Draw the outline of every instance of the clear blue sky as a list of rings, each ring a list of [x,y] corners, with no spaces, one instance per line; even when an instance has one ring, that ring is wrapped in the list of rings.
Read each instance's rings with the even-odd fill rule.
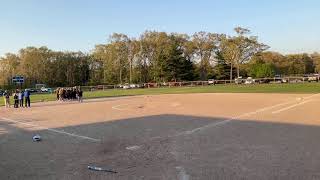
[[[21,48],[28,46],[40,46],[44,45],[55,50],[79,50],[87,52],[93,49],[95,44],[105,43],[109,35],[115,32],[125,33],[131,36],[137,36],[146,30],[153,30],[171,32],[178,32],[191,34],[198,31],[206,31],[231,34],[234,27],[239,26],[250,28],[254,35],[258,35],[261,41],[271,46],[273,50],[285,53],[292,53],[320,51],[320,0],[267,0],[263,1],[253,0],[156,0],[53,0],[0,0],[0,55],[9,52],[16,52]]]

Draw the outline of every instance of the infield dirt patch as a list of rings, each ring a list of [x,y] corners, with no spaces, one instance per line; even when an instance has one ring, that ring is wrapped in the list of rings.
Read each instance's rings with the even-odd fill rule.
[[[164,95],[142,96],[88,100],[81,104],[73,102],[53,102],[33,104],[31,109],[10,109],[0,108],[0,179],[136,179],[254,179],[319,179],[320,155],[320,145],[318,141],[320,137],[320,124],[318,108],[320,101],[320,95],[303,94],[182,94],[180,95]],[[88,171],[87,165],[94,165],[111,168],[120,173],[114,174]],[[40,134],[44,140],[39,143],[32,142],[33,134]]]

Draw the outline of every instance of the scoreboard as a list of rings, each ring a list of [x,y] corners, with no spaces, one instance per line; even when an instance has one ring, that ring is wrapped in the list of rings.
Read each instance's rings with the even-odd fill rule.
[[[16,84],[23,84],[24,82],[24,77],[22,76],[15,76],[12,78],[12,82]]]

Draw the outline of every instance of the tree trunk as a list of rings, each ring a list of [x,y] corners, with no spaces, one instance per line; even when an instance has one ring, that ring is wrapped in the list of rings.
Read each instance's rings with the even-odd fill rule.
[[[230,63],[230,84],[233,78],[233,65],[234,64]]]
[[[132,60],[130,58],[130,73],[129,77],[130,75],[129,79],[130,83],[129,81],[130,85],[132,82]]]
[[[120,67],[119,78],[120,84],[122,84],[122,69]]]
[[[240,64],[237,64],[237,77],[240,77]]]

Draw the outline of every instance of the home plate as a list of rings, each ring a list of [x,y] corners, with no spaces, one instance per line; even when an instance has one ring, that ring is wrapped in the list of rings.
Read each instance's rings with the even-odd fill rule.
[[[127,150],[131,150],[134,151],[140,149],[140,146],[129,146],[131,147],[126,147]]]

